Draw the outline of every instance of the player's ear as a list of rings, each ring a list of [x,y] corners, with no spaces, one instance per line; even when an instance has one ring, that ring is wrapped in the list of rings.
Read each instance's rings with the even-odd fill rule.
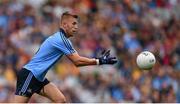
[[[67,28],[67,23],[66,22],[62,22],[61,25],[63,28]]]

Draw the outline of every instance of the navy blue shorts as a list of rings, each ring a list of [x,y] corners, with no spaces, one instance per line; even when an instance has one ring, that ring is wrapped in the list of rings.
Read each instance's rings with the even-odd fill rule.
[[[46,79],[42,82],[41,82],[35,78],[31,71],[28,70],[24,68],[22,69],[18,72],[17,77],[16,90],[15,95],[23,96],[27,97],[31,97],[34,93],[40,93],[41,89],[50,82]]]

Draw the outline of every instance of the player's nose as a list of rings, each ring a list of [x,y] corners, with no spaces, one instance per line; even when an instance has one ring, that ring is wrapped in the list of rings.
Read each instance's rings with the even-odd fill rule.
[[[74,28],[77,30],[78,29],[78,25],[77,24]]]

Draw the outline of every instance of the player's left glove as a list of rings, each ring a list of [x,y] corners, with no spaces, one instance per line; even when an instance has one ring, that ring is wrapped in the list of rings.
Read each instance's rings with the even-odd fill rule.
[[[110,50],[106,51],[105,50],[101,53],[103,54],[98,58],[97,59],[97,60],[99,64],[99,65],[106,64],[115,64],[117,62],[117,58],[115,57],[109,57],[110,55]]]

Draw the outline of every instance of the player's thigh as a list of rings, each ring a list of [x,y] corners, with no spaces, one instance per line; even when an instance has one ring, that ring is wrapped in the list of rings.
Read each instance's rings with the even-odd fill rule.
[[[15,103],[27,103],[28,102],[30,98],[28,97],[21,96],[17,95],[15,95],[12,102]]]
[[[50,82],[50,83],[44,86],[41,90],[39,94],[48,98],[54,102],[59,103],[66,102],[66,101],[65,97],[62,93],[57,87],[57,86]]]

